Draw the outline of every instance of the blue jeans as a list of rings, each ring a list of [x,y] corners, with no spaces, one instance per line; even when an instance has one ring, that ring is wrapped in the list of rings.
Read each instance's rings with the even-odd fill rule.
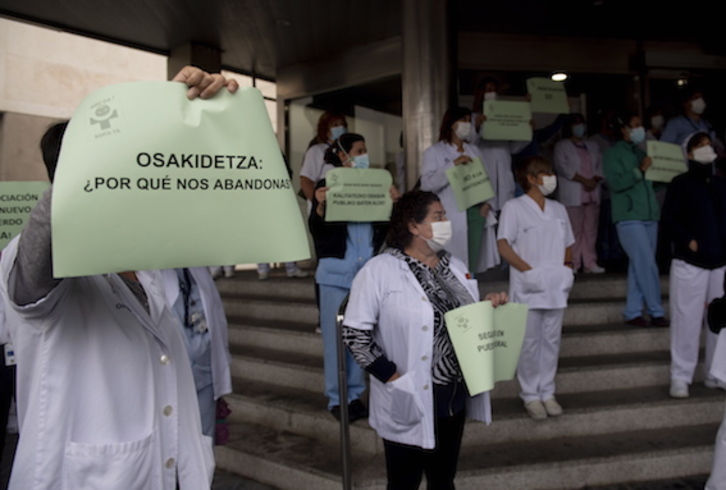
[[[336,342],[336,317],[338,309],[350,289],[320,284],[320,320],[323,341],[324,357],[325,395],[328,399],[328,409],[340,404],[338,384],[338,372]],[[360,367],[347,349],[345,349],[347,373],[348,403],[359,398],[365,389],[365,378],[363,369]]]
[[[642,315],[644,304],[648,314],[652,317],[664,317],[664,312],[661,301],[661,297],[659,272],[655,257],[657,243],[658,223],[654,221],[647,221],[632,220],[615,223],[620,243],[629,259],[628,274],[628,288],[626,306],[624,312],[625,321],[630,320]]]

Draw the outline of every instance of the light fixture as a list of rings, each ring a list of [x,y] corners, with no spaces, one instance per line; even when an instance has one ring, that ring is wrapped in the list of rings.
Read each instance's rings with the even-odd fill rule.
[[[569,76],[565,71],[561,70],[557,70],[557,71],[552,72],[550,76],[550,79],[555,82],[564,82],[568,80]]]

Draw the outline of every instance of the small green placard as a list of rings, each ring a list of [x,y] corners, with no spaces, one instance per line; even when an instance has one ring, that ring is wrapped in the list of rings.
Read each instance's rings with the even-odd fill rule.
[[[507,141],[531,141],[533,135],[532,128],[530,123],[532,118],[530,106],[529,102],[503,101],[485,101],[483,110],[486,119],[482,126],[482,136],[484,140]]]
[[[455,196],[458,210],[463,211],[474,205],[484,202],[494,197],[495,194],[488,175],[485,170],[482,162],[479,158],[475,158],[470,162],[455,166],[446,170],[446,174]]]
[[[494,308],[489,301],[482,301],[452,310],[445,314],[445,321],[469,394],[473,396],[493,389],[496,382],[513,379],[519,358],[526,328],[528,307],[524,304],[510,303]]]
[[[389,171],[381,169],[358,169],[341,167],[329,171],[326,176],[326,183],[327,187],[325,220],[329,222],[338,221],[361,222],[368,222],[389,221],[392,209],[392,200],[389,193],[393,181]]]
[[[652,159],[652,164],[645,173],[645,178],[652,181],[661,182],[670,182],[674,177],[687,171],[687,163],[681,146],[675,144],[651,140],[646,142],[647,153]]]
[[[535,113],[542,113],[565,114],[570,112],[567,100],[567,96],[564,84],[560,82],[555,82],[547,78],[531,78],[527,80],[527,87],[530,97],[531,111]]]
[[[47,182],[29,181],[15,181],[11,182],[0,182],[0,249],[5,247],[13,238],[21,232],[27,221],[29,214],[46,189],[51,185]]]

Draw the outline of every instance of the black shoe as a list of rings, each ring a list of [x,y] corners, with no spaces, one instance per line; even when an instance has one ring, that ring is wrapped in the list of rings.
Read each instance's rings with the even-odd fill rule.
[[[663,317],[654,317],[656,318],[651,318],[651,320],[650,325],[654,327],[668,327],[670,326],[670,322],[667,318]]]
[[[369,414],[367,407],[358,399],[357,399],[348,404],[349,420],[351,423],[360,419],[368,418]]]
[[[332,415],[339,421],[340,421],[340,407],[341,406],[338,405],[334,406],[329,410]]]

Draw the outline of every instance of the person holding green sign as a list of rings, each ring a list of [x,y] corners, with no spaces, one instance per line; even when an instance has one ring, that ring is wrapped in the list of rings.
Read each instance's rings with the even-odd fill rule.
[[[645,130],[640,117],[636,114],[630,114],[623,118],[617,120],[616,134],[621,140],[604,153],[603,168],[611,192],[612,220],[615,224],[620,243],[629,259],[628,272],[628,288],[626,304],[623,314],[625,323],[634,326],[653,326],[666,327],[670,324],[666,317],[661,301],[660,280],[658,267],[655,259],[660,211],[655,195],[652,181],[645,179],[645,172],[652,164],[652,159],[646,156],[638,146],[645,138]],[[647,321],[642,315],[644,306],[651,318]]]
[[[215,467],[211,440],[202,433],[194,379],[178,322],[166,305],[159,271],[129,272],[54,279],[51,240],[51,190],[47,191],[33,211],[24,230],[2,251],[0,289],[19,362],[17,368],[20,435],[9,486],[13,490],[56,488],[193,489],[210,489]],[[173,80],[188,85],[187,98],[209,98],[225,87],[235,93],[238,84],[218,74],[212,75],[187,65]],[[46,161],[51,179],[55,170],[57,151],[54,158]],[[61,149],[60,137],[47,142],[52,148]]]
[[[506,203],[501,215],[498,233],[499,253],[510,265],[510,297],[513,302],[528,304],[529,309],[525,335],[517,369],[517,376],[521,389],[520,397],[529,416],[536,420],[543,420],[550,416],[560,416],[564,411],[555,398],[555,378],[557,370],[563,318],[574,276],[572,269],[572,246],[575,240],[565,206],[554,200],[545,198],[557,188],[557,178],[550,163],[540,157],[530,157],[517,166],[517,180],[526,193]]]
[[[445,312],[479,300],[478,282],[469,275],[463,262],[444,250],[451,239],[451,224],[438,197],[432,192],[413,191],[403,195],[394,206],[387,241],[388,249],[368,262],[354,279],[344,321],[344,340],[355,358],[370,374],[370,424],[383,439],[389,489],[417,489],[425,472],[429,489],[452,489],[466,417],[490,423],[491,413],[488,391],[470,398],[444,320]],[[486,299],[495,307],[508,302],[506,292],[487,294]]]
[[[699,341],[704,325],[705,305],[724,294],[724,275],[726,271],[726,180],[713,174],[713,163],[717,157],[709,136],[701,131],[687,139],[686,146],[689,170],[672,180],[666,195],[661,223],[672,255],[670,274],[671,340],[671,382],[670,395],[675,398],[688,398],[699,356]],[[710,373],[718,336],[706,328],[704,370],[706,374],[705,385],[712,388],[726,388],[726,384],[716,380]]]
[[[421,189],[433,192],[439,197],[452,225],[452,240],[448,247],[448,251],[466,264],[470,271],[476,272],[476,265],[483,236],[485,221],[492,207],[489,201],[459,212],[454,193],[445,171],[457,165],[465,165],[476,157],[485,162],[477,146],[465,142],[472,129],[471,114],[469,110],[463,107],[454,107],[447,110],[441,124],[438,142],[424,151],[421,175]]]
[[[320,324],[323,340],[324,353],[325,395],[328,399],[328,409],[336,418],[340,418],[341,401],[339,395],[337,371],[336,330],[335,322],[338,309],[347,295],[356,274],[379,249],[383,243],[388,223],[346,222],[325,222],[327,181],[323,178],[317,185],[313,198],[313,209],[309,218],[309,225],[319,263],[314,277],[320,289],[319,303],[320,311]],[[335,167],[346,167],[367,168],[368,163],[364,137],[358,134],[348,133],[342,135],[330,146],[325,155],[325,162]],[[359,399],[365,389],[364,373],[352,357],[346,352],[348,398],[345,402],[351,422],[368,416],[368,411]]]

